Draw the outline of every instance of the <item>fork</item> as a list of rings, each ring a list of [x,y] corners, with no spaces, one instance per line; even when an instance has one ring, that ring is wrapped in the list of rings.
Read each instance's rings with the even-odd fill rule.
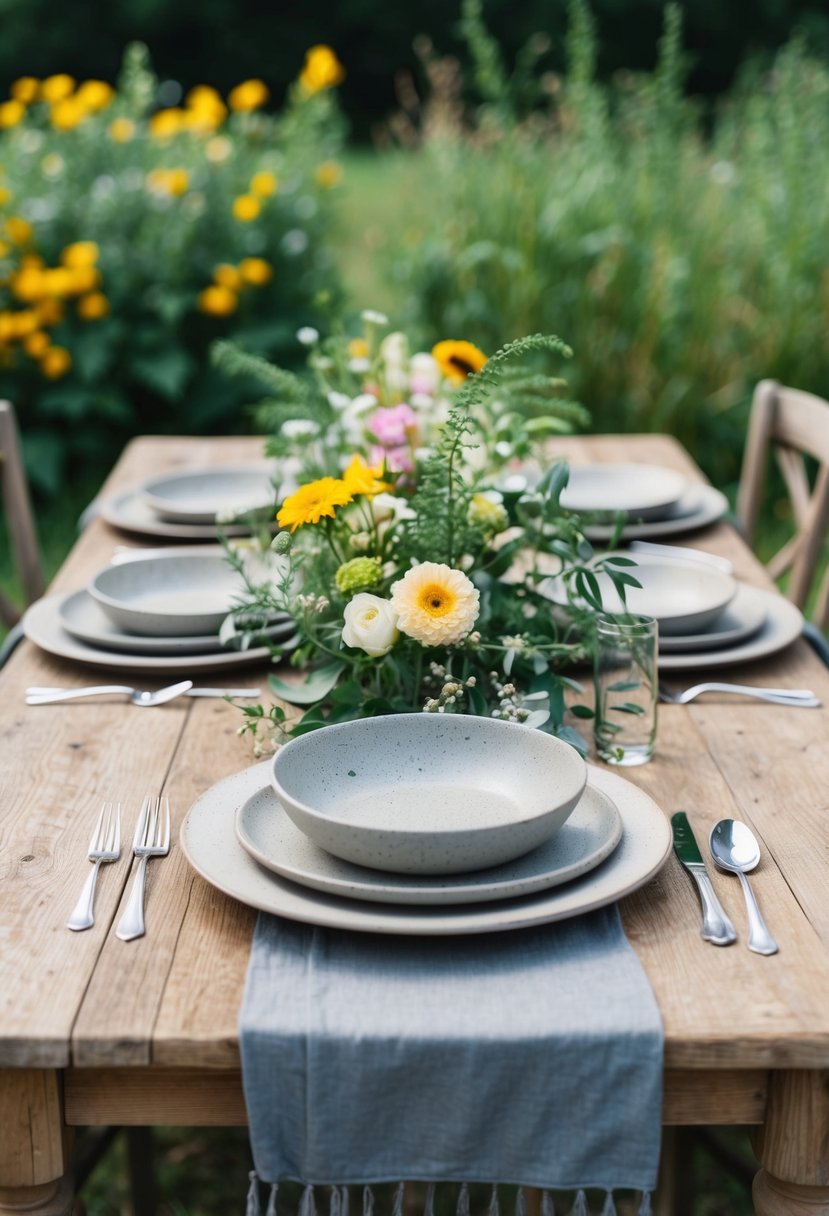
[[[94,863],[94,867],[85,882],[78,900],[67,923],[67,928],[78,931],[92,927],[94,923],[93,906],[98,872],[102,863],[116,861],[120,856],[120,803],[104,802],[100,812],[89,844],[88,859]]]
[[[659,683],[659,700],[671,704],[686,704],[705,692],[721,692],[737,694],[773,703],[798,707],[819,707],[822,703],[811,690],[774,688],[766,688],[727,683],[711,682],[699,684],[680,692],[671,692],[663,684]]]
[[[149,858],[164,856],[170,851],[170,802],[166,796],[151,797],[146,795],[143,802],[133,841],[133,854],[138,860],[138,866],[128,902],[116,929],[116,937],[127,942],[145,934],[144,911],[144,900],[146,869]]]
[[[90,686],[85,688],[69,689],[31,687],[26,689],[26,704],[31,705],[50,704],[92,696],[122,694],[127,695],[133,704],[144,707],[153,707],[164,704],[189,691],[193,687],[192,680],[185,680],[152,692],[138,690],[129,686],[116,685]]]

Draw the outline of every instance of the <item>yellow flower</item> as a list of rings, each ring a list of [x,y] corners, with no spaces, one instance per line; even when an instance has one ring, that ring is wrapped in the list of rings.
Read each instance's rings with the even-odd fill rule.
[[[87,240],[75,242],[65,247],[61,254],[61,261],[64,266],[73,268],[94,266],[98,260],[100,251],[97,242]]]
[[[37,99],[39,91],[39,82],[36,78],[29,76],[24,76],[14,81],[11,86],[10,91],[11,97],[25,104],[29,104]]]
[[[262,258],[256,257],[249,257],[243,259],[239,264],[239,274],[245,283],[256,286],[264,286],[273,278],[273,269],[269,262]]]
[[[177,197],[183,195],[187,190],[189,186],[189,176],[186,170],[182,168],[173,168],[168,171],[166,181],[166,189],[172,195]]]
[[[39,326],[39,319],[35,311],[30,309],[25,309],[12,314],[14,327],[14,333],[15,337],[22,339],[26,338],[37,330]]]
[[[163,139],[171,137],[177,134],[184,128],[184,112],[180,109],[171,107],[159,111],[152,115],[149,121],[150,134],[157,138]]]
[[[50,342],[48,335],[40,330],[37,330],[29,335],[23,343],[24,349],[29,356],[35,359],[40,359],[49,348]]]
[[[97,267],[91,266],[77,266],[63,272],[69,275],[63,287],[63,294],[70,295],[78,295],[92,291],[100,285],[102,277]]]
[[[110,104],[115,94],[114,88],[105,81],[92,79],[84,82],[79,86],[76,96],[78,101],[90,111],[95,112],[104,108]]]
[[[41,270],[33,266],[21,268],[11,281],[11,288],[15,297],[23,302],[31,303],[40,299],[45,294],[45,287]]]
[[[471,374],[478,372],[485,364],[488,358],[475,346],[469,342],[461,340],[445,340],[434,346],[431,352],[445,378],[456,384],[460,384]]]
[[[345,505],[352,501],[353,496],[344,480],[327,476],[304,486],[286,499],[277,516],[277,522],[281,528],[290,527],[292,533],[303,524],[317,524],[322,517],[334,518],[336,507]]]
[[[391,606],[398,615],[398,626],[401,631],[426,646],[452,645],[460,642],[471,630],[479,612],[479,592],[465,574],[442,563],[425,562],[406,572],[402,579],[393,584],[391,590]]]
[[[14,313],[2,311],[0,314],[0,345],[14,340]]]
[[[187,108],[186,117],[187,126],[198,131],[209,132],[222,123],[226,117],[227,109],[218,91],[211,86],[199,85],[189,91],[185,99],[185,104]]]
[[[63,297],[73,293],[76,271],[66,267],[48,268],[41,272],[41,282],[44,293],[52,296]]]
[[[238,306],[238,299],[235,293],[227,287],[218,284],[214,284],[204,289],[198,296],[197,304],[200,311],[209,315],[218,316],[226,316],[232,314]]]
[[[261,209],[261,202],[257,197],[251,194],[239,195],[234,201],[232,209],[234,217],[241,222],[250,222],[256,219],[260,213]]]
[[[313,94],[325,89],[339,85],[345,77],[345,72],[334,51],[328,45],[315,45],[307,51],[304,64],[299,77],[300,84],[306,93]]]
[[[88,117],[88,111],[79,101],[76,95],[55,102],[50,108],[50,120],[52,125],[56,130],[67,131],[74,129]]]
[[[8,188],[4,187],[0,187],[0,206],[3,206],[11,200],[12,194]]]
[[[242,277],[238,268],[225,262],[216,266],[214,270],[214,280],[217,284],[234,292],[238,292],[242,286]]]
[[[57,325],[63,320],[65,312],[65,308],[63,304],[59,299],[52,297],[48,297],[37,301],[35,309],[36,313],[42,325],[47,326]]]
[[[250,112],[262,107],[268,101],[269,91],[264,82],[258,79],[252,79],[243,82],[235,87],[229,94],[228,103],[231,109],[238,112]]]
[[[109,124],[108,131],[112,139],[120,143],[125,143],[131,141],[134,137],[136,128],[133,121],[125,117],[117,117]]]
[[[224,162],[231,154],[233,150],[233,146],[230,140],[226,136],[218,135],[210,139],[205,146],[205,151],[207,158],[211,163],[218,164]]]
[[[26,109],[20,100],[13,99],[0,104],[0,128],[9,128],[18,124],[26,114]]]
[[[75,81],[73,77],[67,74],[57,74],[49,77],[43,81],[41,88],[41,95],[48,103],[54,103],[63,100],[71,94],[75,86]]]
[[[106,296],[101,292],[94,292],[81,296],[77,303],[77,313],[84,320],[97,320],[102,318],[110,312],[110,305]]]
[[[4,258],[10,253],[11,247],[7,242],[0,240],[0,258]]]
[[[272,195],[276,192],[278,184],[276,176],[272,172],[266,171],[260,171],[253,176],[250,183],[250,189],[254,194],[264,198]]]
[[[52,346],[45,351],[41,359],[40,365],[43,375],[50,379],[58,379],[68,373],[72,365],[72,359],[68,350],[59,346]]]
[[[380,479],[383,469],[382,464],[377,466],[370,466],[359,454],[355,454],[343,474],[343,480],[353,496],[361,494],[371,496],[381,493],[390,489],[389,485]]]
[[[314,175],[315,179],[320,186],[325,189],[329,189],[339,184],[343,176],[343,171],[341,165],[334,161],[327,161],[320,164],[315,171]]]
[[[352,358],[368,358],[369,354],[369,343],[363,338],[356,338],[349,341],[347,347],[347,353]]]
[[[31,224],[27,221],[20,217],[13,216],[6,219],[5,224],[5,228],[6,232],[13,243],[19,245],[25,244],[32,239],[33,231]]]

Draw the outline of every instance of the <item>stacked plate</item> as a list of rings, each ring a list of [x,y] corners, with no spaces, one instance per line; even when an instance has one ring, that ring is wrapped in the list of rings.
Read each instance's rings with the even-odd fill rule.
[[[217,670],[270,656],[270,645],[289,646],[294,630],[292,619],[286,615],[274,619],[241,649],[225,649],[219,633],[223,621],[245,591],[244,581],[228,562],[221,547],[197,547],[136,554],[100,570],[85,589],[66,595],[49,596],[32,606],[24,616],[25,635],[50,653],[95,665],[153,672]]]
[[[671,848],[667,818],[645,794],[617,775],[590,770],[567,744],[528,728],[489,719],[418,714],[342,724],[305,735],[286,745],[271,764],[257,765],[213,787],[191,809],[182,828],[181,845],[194,868],[216,887],[253,907],[311,923],[372,932],[433,935],[504,930],[561,919],[610,903],[647,882],[661,868]]]
[[[272,461],[251,464],[225,466],[185,471],[153,478],[102,503],[101,514],[110,523],[119,528],[144,535],[191,540],[215,540],[218,527],[226,535],[236,536],[250,533],[250,515],[268,518],[275,515],[278,473]],[[281,497],[293,487],[284,485],[278,490]]]

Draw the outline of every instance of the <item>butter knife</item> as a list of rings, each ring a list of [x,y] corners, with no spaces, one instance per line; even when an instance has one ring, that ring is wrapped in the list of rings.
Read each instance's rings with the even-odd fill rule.
[[[679,811],[672,816],[673,845],[677,857],[696,882],[702,905],[703,913],[702,938],[716,945],[729,945],[737,939],[736,931],[717,898],[685,812]]]

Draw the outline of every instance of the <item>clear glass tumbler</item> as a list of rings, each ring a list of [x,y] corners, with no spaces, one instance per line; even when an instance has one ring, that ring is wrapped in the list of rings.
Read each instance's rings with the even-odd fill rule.
[[[649,761],[653,755],[656,732],[658,689],[657,673],[658,635],[657,622],[651,617],[632,615],[617,616],[599,615],[596,622],[595,687],[596,696],[594,735],[598,757],[607,763],[622,766],[635,766]]]

